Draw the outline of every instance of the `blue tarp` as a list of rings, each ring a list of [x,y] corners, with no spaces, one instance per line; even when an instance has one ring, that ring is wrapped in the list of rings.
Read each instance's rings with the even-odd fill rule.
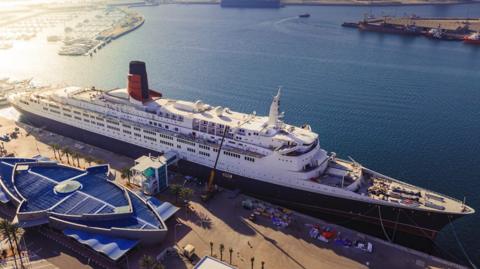
[[[106,255],[111,259],[115,261],[122,257],[124,255],[130,250],[138,244],[138,241],[131,240],[113,237],[105,235],[92,233],[87,232],[73,229],[66,229],[62,231],[66,235],[73,238],[79,242],[90,247],[96,251],[102,253]]]
[[[177,207],[168,202],[161,201],[153,197],[148,197],[148,201],[155,209],[162,219],[164,221],[165,221],[175,214],[180,208]]]

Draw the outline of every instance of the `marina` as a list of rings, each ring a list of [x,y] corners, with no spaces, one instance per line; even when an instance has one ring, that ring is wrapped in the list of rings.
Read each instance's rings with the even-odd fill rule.
[[[12,48],[15,42],[27,42],[34,38],[43,38],[50,43],[60,43],[58,50],[58,55],[69,56],[91,56],[112,41],[138,28],[144,23],[144,19],[142,15],[126,8],[116,7],[92,7],[80,8],[76,7],[71,9],[55,10],[47,10],[43,12],[33,13],[30,16],[20,17],[15,20],[4,22],[0,27],[0,49],[6,50]]]

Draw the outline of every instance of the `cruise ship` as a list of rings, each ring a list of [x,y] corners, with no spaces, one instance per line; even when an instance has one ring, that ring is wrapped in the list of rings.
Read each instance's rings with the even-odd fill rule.
[[[312,131],[309,125],[297,126],[289,125],[282,120],[283,113],[279,113],[281,90],[273,97],[268,116],[236,112],[226,107],[209,105],[201,101],[189,101],[169,99],[149,88],[145,63],[133,60],[130,64],[126,89],[114,89],[106,91],[95,88],[68,87],[43,89],[38,91],[19,92],[9,96],[9,102],[19,111],[26,122],[119,153],[134,157],[144,154],[174,152],[180,159],[177,167],[180,171],[206,179],[219,155],[215,183],[273,203],[316,216],[330,216],[356,220],[382,231],[388,239],[398,231],[431,239],[446,225],[460,217],[475,213],[473,209],[460,200],[403,182],[374,171],[353,160],[345,160],[321,148],[318,134]]]

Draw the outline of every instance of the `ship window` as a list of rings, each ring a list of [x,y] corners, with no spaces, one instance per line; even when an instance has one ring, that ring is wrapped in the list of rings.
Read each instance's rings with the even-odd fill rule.
[[[73,117],[78,120],[83,120],[79,117],[75,116]]]
[[[116,125],[119,125],[119,122],[113,120],[108,119],[106,120],[107,122],[108,123]]]
[[[169,126],[167,125],[165,125],[165,129],[169,129]]]
[[[199,151],[199,154],[205,156],[209,157],[210,155],[210,153]]]
[[[126,124],[122,124],[123,126],[123,127],[127,128],[131,128],[132,127]]]
[[[173,129],[176,131],[178,131],[178,128]]]
[[[134,130],[138,131],[142,130],[140,128],[136,127],[134,127]]]
[[[107,125],[107,128],[118,131],[120,131],[120,128],[115,127],[113,126]]]
[[[144,135],[143,137],[148,140],[153,141],[155,141],[156,143],[157,139],[149,136]]]
[[[256,161],[255,160],[254,158],[247,156],[243,157],[245,158],[245,160],[252,162]]]

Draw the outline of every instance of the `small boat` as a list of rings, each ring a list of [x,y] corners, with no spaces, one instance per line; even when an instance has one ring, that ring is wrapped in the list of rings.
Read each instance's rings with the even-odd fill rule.
[[[310,16],[310,14],[308,13],[302,13],[304,14],[300,14],[299,17],[300,18],[309,18]]]
[[[466,43],[473,44],[475,44],[480,45],[480,32],[478,32],[465,36],[463,41]]]

